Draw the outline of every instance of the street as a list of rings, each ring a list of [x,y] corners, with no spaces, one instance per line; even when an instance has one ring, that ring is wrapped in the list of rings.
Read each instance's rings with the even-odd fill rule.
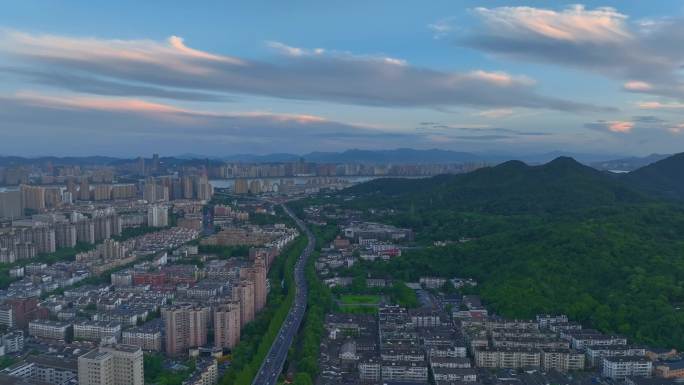
[[[305,313],[308,293],[304,270],[305,270],[306,262],[315,246],[315,239],[312,233],[306,226],[303,221],[296,217],[287,206],[283,205],[282,206],[286,213],[294,220],[301,231],[307,236],[308,240],[307,246],[303,251],[295,265],[295,272],[294,276],[296,289],[294,302],[271,347],[268,354],[262,364],[259,371],[252,382],[253,385],[275,385],[279,375],[282,371],[287,355],[289,349],[296,335]]]

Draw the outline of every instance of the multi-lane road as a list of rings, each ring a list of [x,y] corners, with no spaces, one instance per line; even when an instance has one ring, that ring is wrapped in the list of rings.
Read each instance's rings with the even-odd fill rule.
[[[301,231],[305,234],[308,239],[307,245],[298,259],[295,265],[294,277],[295,283],[295,296],[293,304],[287,316],[280,329],[278,334],[252,383],[254,385],[273,385],[277,382],[279,375],[282,371],[287,355],[289,349],[293,342],[304,316],[306,308],[308,291],[307,283],[305,277],[305,269],[306,263],[315,246],[315,239],[313,233],[308,229],[303,221],[295,216],[287,206],[282,205],[285,212],[294,220]]]

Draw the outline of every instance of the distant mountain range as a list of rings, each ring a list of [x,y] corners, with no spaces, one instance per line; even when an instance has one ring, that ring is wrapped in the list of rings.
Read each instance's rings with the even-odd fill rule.
[[[520,160],[530,164],[543,164],[559,157],[570,157],[600,170],[613,170],[630,171],[665,158],[667,155],[654,154],[646,157],[622,157],[615,155],[603,155],[557,151],[538,154],[494,154],[463,152],[447,150],[399,148],[391,150],[370,150],[352,149],[341,152],[313,152],[301,155],[289,153],[276,153],[264,155],[246,154],[238,154],[219,157],[188,153],[170,157],[161,157],[166,164],[174,164],[188,162],[219,161],[253,163],[272,163],[293,162],[303,158],[306,162],[326,163],[406,164],[468,163],[477,162],[497,164],[513,159]],[[133,161],[133,158],[121,158],[101,156],[71,157],[57,157],[53,156],[37,157],[0,156],[0,166],[43,163],[50,161],[54,164],[67,165],[83,164],[94,165],[115,165]]]
[[[605,161],[593,162],[589,165],[600,170],[613,171],[620,171],[629,172],[656,162],[671,156],[668,154],[652,154],[644,157],[631,157],[612,160]]]

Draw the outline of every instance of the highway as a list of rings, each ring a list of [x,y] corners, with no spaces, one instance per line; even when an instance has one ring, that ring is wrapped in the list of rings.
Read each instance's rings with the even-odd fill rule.
[[[305,277],[305,269],[306,263],[315,246],[315,239],[313,234],[306,226],[303,221],[296,217],[287,206],[282,205],[284,210],[296,223],[299,228],[308,238],[308,243],[296,263],[294,275],[296,289],[294,302],[287,316],[280,329],[278,334],[252,383],[254,385],[275,385],[282,370],[287,356],[288,351],[297,333],[305,313],[307,302],[308,289]]]

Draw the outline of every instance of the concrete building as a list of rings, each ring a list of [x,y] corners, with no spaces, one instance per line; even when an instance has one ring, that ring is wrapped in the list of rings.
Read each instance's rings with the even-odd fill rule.
[[[91,244],[96,244],[95,231],[95,227],[94,223],[91,219],[87,218],[83,218],[75,222],[76,229],[77,235],[77,241],[82,243]]]
[[[71,338],[72,325],[71,323],[58,321],[46,320],[34,320],[29,322],[29,335],[37,338],[63,341],[67,341]]]
[[[159,205],[152,205],[148,207],[147,218],[147,222],[148,226],[153,227],[164,227],[168,226],[168,211],[167,207]]]
[[[151,351],[160,352],[162,349],[162,343],[161,324],[158,328],[156,323],[154,326],[145,326],[145,325],[125,330],[122,333],[122,344],[137,346],[146,351]]]
[[[78,358],[78,381],[79,385],[113,385],[113,356],[110,352],[105,352],[95,349],[83,355]]]
[[[143,351],[136,346],[118,344],[112,345],[102,346],[83,355],[78,358],[78,375],[79,385],[144,385]]]
[[[212,358],[208,360],[199,360],[196,365],[196,369],[194,373],[192,373],[190,377],[184,381],[183,380],[183,385],[213,385],[217,384],[218,380],[218,366],[216,360]]]
[[[0,191],[0,219],[7,218],[17,218],[23,216],[22,195],[21,190],[8,190],[4,191]]]
[[[653,370],[653,363],[649,360],[642,356],[618,356],[614,357],[604,357],[602,365],[602,376],[617,380],[623,380],[627,377],[631,376],[640,377],[651,377]]]
[[[240,304],[236,302],[230,303],[218,306],[214,311],[214,346],[221,348],[226,348],[231,349],[236,346],[240,338],[241,321],[240,312]]]
[[[669,361],[657,362],[655,365],[655,373],[656,377],[662,378],[673,379],[677,379],[684,378],[684,360]]]
[[[97,321],[78,321],[73,324],[74,340],[86,340],[95,342],[99,342],[103,340],[109,340],[113,338],[115,341],[119,341],[121,336],[121,324],[117,322]]]
[[[420,383],[427,383],[428,379],[428,368],[426,362],[405,361],[401,362],[395,361],[383,361],[381,368],[381,376],[383,381],[411,382]]]
[[[625,345],[600,345],[596,346],[591,346],[586,348],[585,352],[588,364],[593,367],[601,368],[604,357],[631,356],[645,356],[646,352],[646,348],[643,348]]]
[[[84,201],[89,201],[91,196],[90,193],[90,188],[89,184],[88,179],[84,177],[85,178],[81,178],[80,185],[78,192],[78,199]]]
[[[243,280],[233,288],[233,301],[239,301],[240,307],[241,327],[254,319],[255,314],[254,303],[254,285],[252,281],[247,280]]]
[[[108,184],[98,184],[100,185],[95,185],[93,189],[93,200],[96,201],[103,201],[110,200],[112,195],[112,186]]]
[[[110,353],[113,357],[113,380],[112,385],[144,385],[144,376],[143,353],[140,347],[136,346],[121,344],[101,346],[99,351]]]
[[[548,371],[552,369],[563,372],[583,370],[585,366],[585,355],[581,352],[569,349],[542,349],[541,363],[542,369]]]
[[[22,199],[22,207],[28,209],[32,210],[36,212],[42,212],[46,210],[45,201],[45,189],[39,186],[21,185],[20,187]]]
[[[6,353],[15,353],[23,351],[24,347],[24,335],[23,331],[15,331],[2,335],[2,347],[3,345]]]
[[[12,328],[14,325],[14,319],[13,310],[11,306],[7,305],[0,305],[0,325],[6,326],[8,328]]]
[[[74,247],[78,241],[76,226],[73,224],[66,222],[55,223],[54,229],[55,233],[56,248]]]
[[[60,385],[65,385],[71,383],[77,376],[78,371],[77,366],[77,361],[73,359],[34,355],[29,355],[23,360],[5,369],[3,372],[12,377],[19,378],[29,381],[29,383]]]
[[[134,198],[137,194],[137,188],[135,184],[117,184],[112,186],[111,191],[111,195],[112,199],[116,200],[125,199],[129,199]]]
[[[208,324],[210,317],[210,309],[206,307],[189,304],[178,304],[173,306],[163,308],[162,312],[165,334],[165,350],[168,355],[174,356],[186,354],[189,348],[202,346],[207,343],[207,338]]]
[[[541,351],[534,349],[522,349],[500,348],[479,348],[475,353],[475,361],[477,367],[488,368],[508,368],[513,369],[531,367],[541,367]]]

